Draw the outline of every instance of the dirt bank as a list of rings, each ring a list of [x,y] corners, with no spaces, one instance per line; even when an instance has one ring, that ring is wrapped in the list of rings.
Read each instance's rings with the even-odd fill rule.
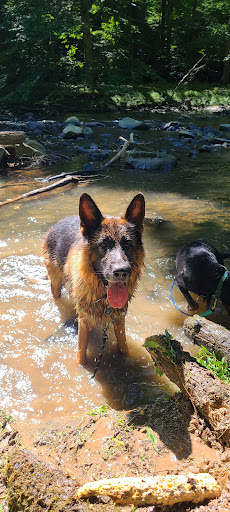
[[[116,411],[105,406],[87,412],[80,417],[60,420],[44,425],[38,430],[34,426],[16,422],[2,412],[0,446],[2,463],[0,496],[3,512],[12,511],[82,511],[130,512],[134,510],[133,506],[118,506],[106,497],[85,502],[77,500],[75,494],[77,487],[87,482],[100,479],[124,476],[154,476],[160,474],[171,474],[209,472],[217,481],[222,489],[221,497],[200,505],[183,504],[172,507],[158,507],[150,506],[138,509],[142,512],[183,512],[193,510],[201,512],[222,511],[229,510],[230,504],[229,476],[230,462],[230,450],[222,448],[201,420],[197,423],[197,417],[189,403],[178,394],[173,397],[161,398],[157,399],[154,404],[124,413]]]

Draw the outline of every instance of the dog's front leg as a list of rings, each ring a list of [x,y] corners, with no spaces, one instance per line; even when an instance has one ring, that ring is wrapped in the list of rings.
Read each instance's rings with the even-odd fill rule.
[[[78,344],[77,363],[78,365],[82,365],[84,366],[86,362],[86,354],[89,338],[89,333],[90,331],[89,324],[86,318],[84,317],[82,318],[79,314],[78,323]]]
[[[187,289],[186,289],[180,285],[176,283],[179,289],[187,301],[188,303],[188,311],[193,311],[197,310],[199,306],[197,302],[193,299]]]
[[[114,325],[114,330],[117,341],[118,346],[119,350],[123,353],[126,353],[128,350],[125,331],[125,319],[124,319],[119,322],[116,322]]]

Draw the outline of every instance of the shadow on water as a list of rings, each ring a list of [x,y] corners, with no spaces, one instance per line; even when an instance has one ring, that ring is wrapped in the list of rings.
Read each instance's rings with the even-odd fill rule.
[[[166,329],[190,351],[195,350],[183,333],[184,316],[177,311],[170,302],[170,288],[175,272],[175,256],[180,247],[192,240],[199,238],[207,239],[222,252],[230,248],[229,225],[230,184],[229,175],[229,152],[221,155],[215,153],[198,156],[195,161],[184,152],[178,153],[178,166],[173,172],[140,172],[128,169],[122,170],[119,165],[106,173],[106,179],[77,187],[57,191],[32,200],[12,204],[1,209],[0,278],[1,285],[0,326],[1,343],[0,360],[0,379],[1,407],[16,417],[26,418],[35,423],[44,419],[77,414],[85,409],[107,403],[116,409],[132,410],[144,406],[153,407],[148,424],[158,430],[162,439],[170,438],[161,429],[164,413],[159,418],[157,404],[164,404],[165,393],[174,394],[175,388],[166,378],[157,376],[149,355],[142,346],[147,336],[162,333]],[[54,303],[48,285],[29,281],[25,278],[44,278],[44,270],[41,258],[41,240],[48,228],[63,217],[77,213],[79,197],[84,190],[91,194],[104,215],[122,215],[132,197],[141,190],[146,198],[146,217],[153,218],[160,215],[165,221],[158,225],[146,225],[144,230],[145,268],[135,297],[130,304],[126,325],[129,353],[124,356],[118,355],[114,335],[111,331],[99,371],[93,384],[90,379],[101,344],[101,329],[93,330],[90,340],[88,364],[86,368],[76,367],[77,334],[72,324],[65,324],[76,315],[65,291],[58,303]],[[63,171],[75,170],[82,161],[81,155],[81,161],[50,169],[14,172],[1,179],[7,187],[1,189],[2,200],[37,187],[36,179]],[[229,317],[219,305],[212,318],[230,328]],[[179,291],[174,289],[174,298],[179,307],[185,310],[185,302]],[[187,438],[187,425],[184,423],[182,437]],[[172,396],[164,407],[172,407]],[[148,132],[142,136],[147,140],[150,136]],[[174,429],[173,424],[167,430]]]

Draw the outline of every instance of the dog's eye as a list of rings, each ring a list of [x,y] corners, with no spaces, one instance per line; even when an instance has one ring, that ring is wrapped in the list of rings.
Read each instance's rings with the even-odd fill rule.
[[[121,242],[121,246],[123,250],[127,253],[131,252],[133,246],[132,245],[132,241],[126,238],[122,238]]]
[[[101,250],[105,253],[107,250],[111,250],[114,246],[114,240],[110,239],[112,238],[106,237],[105,239],[100,242],[99,246]]]

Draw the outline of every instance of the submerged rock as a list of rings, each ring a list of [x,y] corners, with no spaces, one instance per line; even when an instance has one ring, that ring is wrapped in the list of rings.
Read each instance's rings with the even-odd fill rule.
[[[126,165],[131,167],[135,169],[144,170],[157,170],[170,171],[175,168],[177,164],[176,156],[164,153],[160,153],[140,152],[134,150],[127,153],[126,161]]]
[[[195,138],[196,136],[196,134],[190,130],[186,129],[180,129],[178,133],[180,137],[191,138]]]
[[[219,130],[225,132],[230,132],[230,124],[222,124],[219,126]]]

